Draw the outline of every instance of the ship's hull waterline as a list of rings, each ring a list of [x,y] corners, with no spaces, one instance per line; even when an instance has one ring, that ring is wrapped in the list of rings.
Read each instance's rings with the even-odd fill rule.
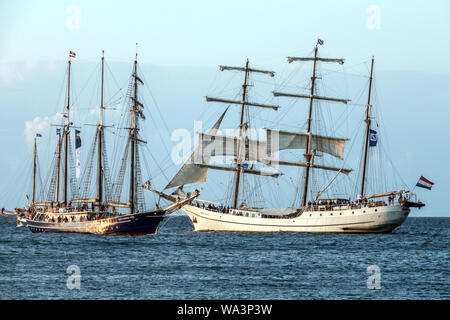
[[[223,213],[210,210],[191,205],[186,205],[182,209],[189,217],[193,223],[195,231],[213,231],[236,232],[295,232],[318,233],[389,233],[402,224],[409,214],[411,209],[397,205],[378,207],[371,207],[355,208],[327,211],[305,211],[301,215],[294,218],[271,218],[249,217]]]
[[[28,228],[34,233],[51,233],[64,232],[81,233],[104,234],[127,235],[143,235],[156,234],[160,224],[164,217],[165,211],[161,210],[152,211],[125,215],[124,215],[96,220],[79,222],[55,223],[57,222],[38,221],[30,219],[27,219]]]

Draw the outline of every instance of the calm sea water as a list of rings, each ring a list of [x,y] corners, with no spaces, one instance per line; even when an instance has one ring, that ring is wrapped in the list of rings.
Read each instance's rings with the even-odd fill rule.
[[[7,299],[450,299],[449,239],[450,218],[410,218],[392,234],[380,235],[349,235],[282,233],[264,234],[242,233],[193,233],[190,221],[184,216],[174,216],[165,221],[158,235],[138,237],[67,234],[33,234],[26,228],[16,228],[14,219],[0,218],[0,299]],[[380,270],[380,289],[368,290],[367,281],[372,274],[367,273],[367,267],[377,265]],[[73,265],[80,267],[80,289],[68,289],[67,284],[70,275],[66,269]]]

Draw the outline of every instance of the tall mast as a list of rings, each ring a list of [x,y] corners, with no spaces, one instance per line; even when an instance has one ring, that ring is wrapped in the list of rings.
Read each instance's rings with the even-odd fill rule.
[[[241,158],[244,153],[245,156],[247,150],[245,129],[244,118],[245,106],[249,106],[266,109],[278,110],[279,106],[250,102],[246,101],[247,97],[248,77],[249,73],[257,73],[269,75],[270,77],[274,77],[275,71],[261,70],[249,68],[249,61],[247,58],[245,68],[238,67],[219,65],[219,70],[222,71],[227,70],[245,72],[244,82],[242,86],[243,88],[242,101],[237,101],[219,98],[205,97],[207,102],[217,102],[229,104],[240,105],[241,107],[239,130],[239,135],[237,144],[236,161],[236,167],[212,166],[208,164],[198,164],[201,166],[208,168],[227,171],[235,171],[236,176],[235,179],[234,195],[233,200],[233,207],[236,208],[238,202],[240,177],[241,173],[262,175],[261,171],[245,168],[241,164]],[[278,176],[279,174],[270,175],[264,174],[270,176]]]
[[[68,92],[68,96],[66,109],[65,116],[65,124],[63,132],[64,136],[64,178],[63,193],[64,205],[67,205],[67,193],[68,171],[68,135],[70,134],[69,129],[70,124],[69,120],[70,100],[70,83],[71,65],[71,61],[69,58],[68,67],[68,86],[67,88]]]
[[[344,59],[336,58],[326,58],[318,57],[318,45],[323,45],[323,41],[319,39],[318,40],[314,50],[314,57],[287,57],[289,63],[296,61],[313,61],[314,64],[313,69],[313,74],[311,78],[312,81],[310,93],[309,95],[303,94],[295,94],[289,93],[273,92],[274,96],[281,96],[293,98],[304,98],[310,100],[306,134],[307,136],[305,150],[305,155],[306,163],[300,165],[305,167],[305,175],[304,188],[302,198],[302,206],[305,207],[308,196],[309,174],[311,168],[315,168],[329,170],[327,169],[335,170],[336,168],[313,165],[314,150],[311,150],[312,138],[320,140],[320,136],[313,136],[311,131],[313,100],[324,100],[326,101],[346,104],[351,100],[338,98],[319,96],[314,94],[315,89],[316,69],[317,62],[335,63],[344,64]],[[349,170],[345,170],[344,172],[349,172]]]
[[[373,76],[374,62],[374,57],[372,57],[371,68],[369,84],[368,101],[366,109],[366,120],[365,118],[366,125],[365,146],[364,150],[363,167],[360,196],[361,195],[362,198],[364,194],[365,183],[365,179],[367,167],[367,162],[368,150],[370,131],[370,126],[371,122],[370,118],[371,104],[370,105],[371,97],[371,92]]]
[[[305,155],[306,160],[305,177],[303,194],[302,199],[302,206],[305,207],[306,205],[309,177],[309,173],[311,165],[312,154],[310,149],[311,143],[311,132],[312,112],[314,96],[315,83],[316,75],[316,65],[317,59],[318,47],[316,44],[314,53],[313,74],[311,78],[312,83],[311,86],[310,98],[309,113],[307,125],[307,133],[308,135],[306,145],[306,151]]]
[[[34,207],[35,199],[35,186],[36,170],[36,166],[37,148],[37,141],[36,143],[37,138],[35,136],[34,141],[34,152],[33,169],[33,177],[32,194],[32,201],[31,206]]]
[[[101,84],[101,98],[99,110],[98,130],[98,153],[97,176],[97,197],[100,205],[102,201],[102,147],[103,125],[103,111],[104,107],[103,102],[104,80],[104,51],[102,51],[102,56],[101,61],[102,61]]]
[[[247,86],[248,72],[248,66],[249,62],[248,58],[246,62],[245,71],[244,83],[242,86],[243,90],[240,119],[239,132],[239,140],[238,155],[236,163],[236,172],[235,185],[233,205],[234,208],[237,208],[237,206],[239,191],[240,176],[242,167],[240,162],[242,145],[243,141],[242,142],[243,136],[243,127],[244,123],[243,123],[245,107],[246,97]]]
[[[134,103],[131,112],[130,110],[131,116],[131,126],[130,130],[131,148],[131,156],[130,179],[130,188],[129,197],[130,209],[131,213],[134,213],[135,187],[135,182],[134,184],[135,176],[135,164],[136,130],[136,113],[138,112],[137,97],[138,92],[137,91],[137,52],[136,57],[134,63],[134,100],[133,98]]]

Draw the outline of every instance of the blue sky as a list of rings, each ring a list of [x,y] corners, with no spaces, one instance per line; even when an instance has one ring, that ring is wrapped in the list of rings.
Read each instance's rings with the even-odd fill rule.
[[[197,0],[189,1],[59,1],[1,0],[0,5],[0,59],[48,60],[65,58],[68,47],[77,52],[80,59],[95,59],[102,49],[111,52],[111,56],[122,60],[132,56],[138,41],[142,62],[160,65],[216,65],[218,60],[227,63],[241,63],[244,55],[263,62],[278,61],[281,56],[311,47],[319,37],[325,40],[326,46],[323,50],[345,55],[349,59],[376,56],[381,68],[389,70],[450,72],[450,52],[449,33],[450,3],[444,0],[424,1],[307,1],[230,0],[226,1]]]
[[[151,74],[147,75],[154,83],[154,93],[161,108],[172,108],[180,114],[169,121],[170,130],[182,126],[190,129],[200,110],[195,109],[206,93],[219,64],[242,65],[247,57],[263,68],[279,71],[285,67],[287,55],[304,55],[310,53],[318,38],[325,40],[325,45],[320,48],[322,57],[345,57],[349,64],[356,64],[375,55],[379,99],[385,106],[396,164],[402,176],[411,185],[422,174],[437,183],[432,192],[420,191],[421,199],[430,204],[419,214],[450,216],[443,201],[450,186],[448,165],[450,146],[448,139],[450,132],[447,125],[450,81],[450,1],[234,1],[35,1],[4,1],[0,2],[0,109],[2,113],[0,132],[12,132],[0,139],[3,150],[9,150],[12,158],[17,156],[17,148],[25,140],[23,134],[25,123],[37,117],[54,116],[54,108],[64,72],[60,65],[67,60],[68,50],[77,52],[76,64],[98,62],[101,51],[105,49],[108,62],[125,63],[124,70],[128,71],[127,63],[132,61],[138,44],[139,60],[144,65],[157,67],[160,81]],[[185,101],[194,111],[187,115],[181,105]],[[39,96],[39,108],[31,107]],[[3,176],[9,176],[8,170],[0,169]],[[195,80],[187,85],[188,78],[187,73]],[[170,94],[172,88],[178,95]],[[2,164],[9,160],[3,157]],[[169,78],[161,78],[165,73]]]

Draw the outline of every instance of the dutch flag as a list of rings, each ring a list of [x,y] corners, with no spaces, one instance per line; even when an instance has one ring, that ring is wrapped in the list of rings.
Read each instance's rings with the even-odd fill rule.
[[[431,188],[435,184],[424,177],[422,175],[416,185],[418,187],[427,188],[425,189],[431,190]]]

